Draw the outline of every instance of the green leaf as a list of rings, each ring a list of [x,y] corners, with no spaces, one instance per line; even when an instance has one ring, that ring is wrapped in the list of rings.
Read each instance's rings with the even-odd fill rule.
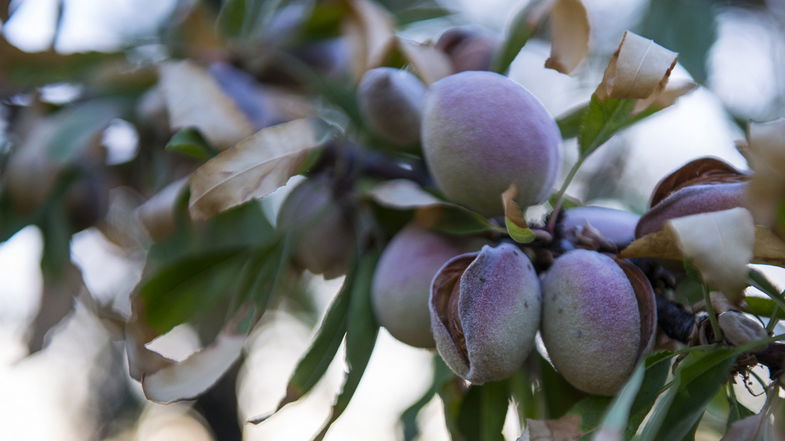
[[[733,348],[717,347],[707,351],[691,351],[680,364],[670,388],[655,406],[653,412],[641,432],[638,441],[649,441],[669,439],[680,440],[687,436],[702,416],[709,401],[726,380],[737,355],[738,351]]]
[[[705,83],[707,76],[706,57],[717,36],[714,2],[710,0],[658,0],[649,2],[649,8],[640,25],[640,34],[654,40],[659,44],[679,53],[679,63],[684,66],[696,82]]]
[[[745,297],[745,302],[747,305],[747,312],[764,317],[771,317],[780,310],[779,305],[769,298],[765,298],[752,296]]]
[[[576,108],[561,116],[557,120],[557,124],[561,133],[562,139],[567,140],[576,137],[580,132],[582,122],[588,108],[589,104],[585,104]]]
[[[405,410],[400,417],[403,433],[404,441],[412,441],[417,438],[420,432],[417,422],[417,418],[422,409],[430,402],[448,380],[453,377],[452,371],[445,364],[439,355],[434,355],[432,359],[432,364],[433,378],[430,387],[424,392],[422,396]]]
[[[540,6],[541,1],[532,1],[525,7],[518,12],[510,24],[503,43],[497,53],[492,63],[492,71],[502,74],[505,74],[514,60],[531,37],[535,35],[539,28],[539,23],[531,23],[531,12]]]
[[[509,219],[509,217],[505,217],[505,223],[507,232],[510,236],[515,242],[525,244],[534,241],[536,237],[532,230],[527,227],[522,227],[516,224]]]
[[[217,252],[180,259],[162,268],[140,285],[139,295],[143,303],[144,320],[158,333],[163,334],[177,325],[192,319],[199,313],[205,311],[218,301],[238,274],[241,265],[239,258],[244,255],[242,249],[235,248]]]
[[[594,434],[600,425],[612,401],[613,398],[601,396],[589,396],[577,402],[567,413],[580,416],[581,420],[580,430],[584,434],[581,438],[582,441],[587,441],[591,440]]]
[[[248,0],[226,0],[223,4],[218,17],[218,24],[223,33],[229,37],[236,38],[242,35]]]
[[[277,407],[276,411],[280,409],[287,404],[299,399],[311,390],[323,376],[341,344],[346,332],[351,292],[354,275],[350,273],[346,277],[342,287],[327,311],[320,327],[309,349],[299,362],[287,385],[286,394]]]
[[[463,400],[458,417],[458,427],[461,433],[467,440],[488,441],[504,441],[501,433],[509,404],[507,381],[496,381],[487,383],[480,386],[471,386]]]
[[[438,392],[443,404],[445,423],[446,427],[450,434],[452,440],[457,440],[463,439],[458,426],[459,422],[459,416],[464,398],[466,394],[464,380],[456,376],[452,376],[451,379],[444,383]]]
[[[615,133],[635,122],[630,115],[636,102],[632,99],[619,99],[609,98],[601,102],[594,94],[582,119],[580,131],[578,135],[579,150],[582,157],[588,156],[612,137]]]
[[[194,128],[187,128],[181,130],[174,134],[165,147],[165,151],[175,152],[195,159],[204,161],[216,155],[217,152],[202,135],[198,129]]]
[[[86,148],[90,145],[90,141],[120,113],[117,103],[106,100],[95,100],[71,106],[54,114],[51,118],[56,127],[46,148],[48,156],[57,164],[67,164],[76,157]]]
[[[338,419],[348,405],[358,386],[369,361],[376,342],[379,326],[376,322],[371,300],[371,285],[379,254],[375,252],[363,255],[358,263],[356,279],[352,286],[346,337],[346,358],[348,370],[343,387],[332,408],[330,417],[320,433],[315,439],[322,440],[334,421]]]
[[[578,390],[571,385],[538,353],[540,376],[542,384],[542,390],[546,393],[543,397],[545,402],[546,419],[556,419],[565,415],[571,408],[576,403],[588,395]]]
[[[628,423],[625,430],[624,439],[630,439],[634,436],[637,429],[651,409],[661,392],[664,384],[667,379],[671,363],[670,361],[674,354],[669,352],[658,352],[648,356],[646,360],[646,370],[643,382],[631,407]]]
[[[626,427],[630,416],[633,403],[643,383],[645,376],[645,363],[642,362],[637,365],[629,379],[618,393],[611,404],[602,421],[601,430],[610,432],[620,436]]]
[[[785,298],[783,298],[783,294],[760,272],[755,269],[750,269],[749,274],[750,284],[764,293],[778,306],[785,311]]]

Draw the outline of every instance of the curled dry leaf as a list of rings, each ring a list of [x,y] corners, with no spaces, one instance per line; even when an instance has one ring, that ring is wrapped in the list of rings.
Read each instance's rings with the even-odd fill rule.
[[[726,434],[722,437],[720,441],[750,441],[770,438],[764,435],[772,429],[767,423],[764,412],[758,414],[746,417],[736,421],[731,424]]]
[[[175,231],[175,216],[174,209],[177,200],[187,186],[188,178],[182,178],[171,183],[150,198],[136,209],[136,214],[147,232],[153,240],[161,240]]]
[[[672,70],[676,65],[678,54],[667,49],[650,40],[628,31],[624,35],[605,72],[603,80],[597,88],[595,93],[600,100],[608,98],[625,98],[642,99],[647,98],[664,89]]]
[[[738,311],[732,310],[719,313],[718,321],[723,337],[730,343],[736,346],[741,346],[756,341],[762,340],[768,338],[768,332],[761,326],[759,322],[749,317]],[[766,344],[764,343],[758,350],[765,348]]]
[[[515,200],[518,193],[517,188],[514,184],[510,184],[510,186],[501,194],[505,217],[505,224],[510,237],[517,242],[522,243],[527,243],[531,242],[535,239],[535,235],[529,228],[526,222],[522,211],[519,205]]]
[[[557,0],[550,11],[551,36],[552,44],[550,57],[545,61],[545,67],[567,74],[571,73],[581,64],[588,54],[589,46],[590,26],[586,9],[581,0]]]
[[[579,441],[581,437],[580,423],[581,425],[581,417],[577,415],[568,415],[559,419],[545,420],[527,419],[526,429],[518,441]]]
[[[409,180],[403,179],[394,179],[396,180],[385,181],[375,186],[368,194],[374,201],[389,208],[398,209],[410,209],[444,204],[445,203],[424,190],[417,184]]]
[[[672,260],[680,260],[684,257],[672,233],[668,229],[646,235],[634,241],[620,253],[620,257],[629,258],[645,257]],[[763,226],[755,226],[755,241],[753,249],[753,255],[750,263],[775,265],[785,267],[785,242],[777,236],[769,229]]]
[[[647,235],[637,240],[619,254],[623,258],[646,257],[673,259],[689,258],[696,266],[707,284],[723,292],[735,304],[742,298],[747,279],[747,264],[754,261],[753,254],[758,242],[757,233],[750,213],[744,208],[733,209],[700,214],[668,220],[665,230]]]
[[[748,136],[748,159],[754,172],[746,194],[750,208],[758,223],[769,226],[776,226],[777,218],[785,200],[785,117],[771,122],[760,124],[750,124]],[[782,236],[785,232],[777,231]]]
[[[367,70],[381,66],[395,45],[395,30],[393,21],[388,12],[376,3],[369,0],[345,0],[350,12],[343,23],[343,32],[350,43],[354,65],[354,77],[359,80]]]
[[[128,359],[130,375],[141,382],[145,396],[154,402],[166,403],[193,398],[202,393],[220,379],[223,374],[240,358],[246,337],[250,328],[249,323],[254,323],[257,316],[254,307],[242,307],[232,320],[226,324],[212,344],[194,353],[184,360],[179,362],[169,359],[146,347],[146,343],[158,336],[138,318],[138,309],[135,318],[126,325],[126,351]]]
[[[698,88],[698,84],[688,80],[679,80],[672,83],[668,83],[665,88],[655,93],[650,96],[635,103],[632,113],[637,114],[644,111],[656,112],[672,105],[681,97],[690,93]]]
[[[159,70],[161,88],[169,115],[171,127],[175,129],[195,127],[216,147],[224,149],[252,134],[254,129],[251,123],[232,99],[225,94],[216,80],[204,69],[189,61],[164,62]]]
[[[245,139],[235,146],[219,154],[198,168],[192,175],[190,181],[191,192],[189,206],[191,217],[196,220],[205,219],[255,198],[261,198],[278,188],[297,172],[309,151],[318,145],[316,130],[307,119],[301,119],[266,128]]]
[[[407,39],[397,38],[398,46],[414,72],[421,78],[426,85],[429,85],[436,81],[453,73],[451,63],[449,57],[443,52],[437,49],[431,44],[421,44]]]

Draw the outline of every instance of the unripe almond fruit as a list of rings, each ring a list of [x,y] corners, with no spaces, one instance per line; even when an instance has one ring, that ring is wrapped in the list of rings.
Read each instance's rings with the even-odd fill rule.
[[[425,101],[426,89],[422,82],[410,72],[393,68],[381,67],[366,71],[358,87],[358,100],[363,117],[374,131],[392,143],[404,146],[416,146],[420,139],[420,133],[422,110]]]
[[[560,135],[554,120],[535,97],[520,85],[506,77],[492,72],[470,71],[447,76],[431,85],[424,110],[422,138],[425,158],[439,188],[450,199],[488,216],[498,216],[503,214],[501,194],[513,183],[517,189],[516,201],[522,208],[543,202],[550,193],[560,166]]]

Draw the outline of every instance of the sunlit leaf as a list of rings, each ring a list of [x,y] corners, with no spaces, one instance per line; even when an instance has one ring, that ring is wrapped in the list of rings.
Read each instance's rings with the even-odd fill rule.
[[[664,88],[668,80],[671,70],[676,66],[677,54],[647,39],[628,31],[624,35],[605,72],[604,78],[595,93],[600,100],[604,100],[608,98],[625,99],[639,99],[646,98]]]
[[[317,147],[316,130],[308,120],[302,119],[266,128],[247,138],[235,146],[221,153],[204,164],[193,173],[190,180],[191,192],[189,208],[192,217],[197,220],[207,218],[247,201],[267,195],[282,185],[295,174],[311,149]]]
[[[556,0],[550,12],[551,40],[551,54],[545,63],[545,67],[553,69],[566,74],[570,74],[581,64],[588,54],[589,48],[590,26],[587,11],[581,0]]]
[[[199,160],[206,160],[213,156],[217,153],[208,143],[197,129],[186,128],[179,131],[173,136],[165,146],[165,150],[178,153]]]

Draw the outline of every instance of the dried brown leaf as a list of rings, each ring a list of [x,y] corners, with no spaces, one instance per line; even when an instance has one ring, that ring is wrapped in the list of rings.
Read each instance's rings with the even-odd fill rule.
[[[750,183],[747,189],[747,196],[750,208],[758,223],[769,226],[775,226],[779,210],[785,200],[785,117],[771,122],[760,124],[750,124],[749,128],[747,153],[749,162],[754,172]]]
[[[665,88],[653,94],[647,98],[637,101],[634,107],[632,113],[637,114],[646,110],[653,111],[661,110],[672,105],[681,97],[690,93],[698,88],[698,84],[688,80],[680,80],[680,81],[667,84]]]
[[[577,415],[568,415],[559,419],[545,420],[538,420],[528,419],[525,432],[521,436],[518,441],[578,441],[581,437],[580,422],[581,424],[581,417]]]
[[[194,127],[200,130],[207,140],[217,148],[227,148],[253,133],[254,127],[233,100],[224,93],[219,85],[206,70],[189,61],[175,61],[162,64],[159,70],[161,90],[167,107],[172,128],[176,129]]]
[[[416,42],[400,38],[397,38],[398,46],[414,72],[421,78],[426,85],[429,85],[436,81],[453,73],[451,63],[449,57],[443,52],[437,49],[431,44],[420,44]]]
[[[429,193],[425,191],[417,184],[409,180],[403,179],[397,179],[395,180],[385,181],[375,186],[368,194],[373,200],[381,205],[391,208],[398,209],[410,209],[445,204]]]
[[[588,54],[589,47],[590,25],[586,9],[581,0],[557,0],[553,6],[550,13],[551,37],[552,44],[550,57],[545,61],[545,67],[567,74],[571,73],[581,64]]]
[[[606,69],[603,80],[597,88],[595,93],[600,100],[608,98],[623,98],[642,99],[647,98],[664,89],[672,70],[676,64],[678,55],[648,39],[627,30]]]
[[[163,239],[175,231],[175,215],[174,211],[177,200],[186,187],[188,182],[188,178],[183,178],[169,184],[136,209],[136,214],[150,237],[157,241]]]
[[[382,66],[385,60],[395,46],[395,32],[394,23],[389,13],[376,3],[368,0],[345,0],[350,11],[343,23],[343,32],[350,44],[354,66],[354,76],[358,81],[367,70],[377,67]]]
[[[529,228],[525,220],[519,205],[515,200],[518,192],[515,184],[511,184],[501,195],[503,204],[505,217],[516,226],[523,228]]]
[[[191,192],[189,206],[191,217],[196,220],[202,220],[255,198],[261,198],[286,183],[288,179],[296,173],[309,151],[317,146],[317,138],[315,129],[307,119],[300,119],[263,129],[213,158],[197,169],[192,175],[190,181]]]
[[[759,413],[761,414],[754,415],[738,420],[731,424],[731,425],[726,433],[720,441],[756,441],[760,439],[766,439],[761,436],[767,429],[768,431],[764,413]]]

